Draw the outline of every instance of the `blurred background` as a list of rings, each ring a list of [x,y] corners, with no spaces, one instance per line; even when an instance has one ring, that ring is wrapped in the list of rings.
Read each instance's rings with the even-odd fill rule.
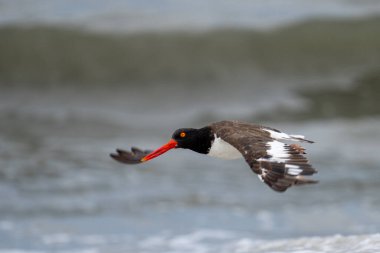
[[[125,1],[63,0],[0,0],[0,253],[73,252],[77,253],[160,252],[239,252],[380,252],[380,154],[380,2],[375,0],[271,0],[267,1],[187,0]],[[181,127],[201,127],[211,122],[225,119],[234,119],[260,123],[294,134],[302,134],[317,143],[306,146],[310,161],[319,171],[315,178],[321,181],[318,185],[292,188],[282,194],[274,192],[258,180],[243,160],[226,161],[209,158],[192,152],[177,150],[146,164],[135,166],[123,166],[107,156],[117,148],[139,147],[153,149],[166,142],[174,130]]]

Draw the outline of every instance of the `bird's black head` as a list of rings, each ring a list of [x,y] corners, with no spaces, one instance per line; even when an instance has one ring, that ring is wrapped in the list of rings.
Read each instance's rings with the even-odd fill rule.
[[[211,146],[214,137],[211,132],[211,127],[206,127],[199,129],[189,128],[185,128],[177,129],[173,134],[171,138],[177,142],[176,148],[180,148],[189,149],[202,154],[207,154]]]
[[[208,153],[211,147],[214,137],[210,127],[205,127],[200,129],[186,128],[182,128],[175,131],[172,136],[172,139],[161,147],[152,152],[145,156],[139,161],[143,162],[148,161],[174,148],[180,148],[189,149],[199,153],[206,154]]]

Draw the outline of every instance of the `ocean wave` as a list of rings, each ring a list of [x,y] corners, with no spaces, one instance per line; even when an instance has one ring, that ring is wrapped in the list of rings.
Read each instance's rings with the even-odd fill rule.
[[[213,252],[226,253],[248,253],[252,252],[263,253],[271,253],[275,252],[280,253],[330,253],[344,253],[348,252],[353,253],[365,253],[378,252],[380,248],[380,234],[358,235],[342,236],[344,235],[335,235],[323,237],[305,237],[289,239],[271,240],[266,240],[254,239],[246,237],[236,239],[236,235],[226,231],[203,230],[183,235],[179,235],[171,237],[157,236],[144,240],[140,242],[140,251],[142,248],[144,252],[176,252],[209,253]],[[209,240],[213,241],[212,245]]]
[[[271,113],[263,112],[257,116],[258,120],[275,121],[284,121],[289,119],[307,121],[305,120],[328,119],[334,119],[341,118],[356,119],[366,117],[378,117],[380,114],[380,103],[378,96],[380,89],[380,69],[376,68],[375,70],[369,71],[362,74],[349,83],[345,88],[341,87],[337,84],[332,83],[329,87],[323,87],[308,89],[300,89],[296,92],[305,102],[305,106],[295,108],[283,107],[285,106],[274,108]]]
[[[195,33],[183,32],[151,32],[128,34],[95,33],[84,30],[59,27],[33,26],[4,26],[0,28],[0,85],[9,86],[19,84],[49,86],[65,84],[106,85],[110,84],[124,86],[145,84],[186,83],[213,83],[225,80],[246,80],[262,72],[265,76],[288,75],[314,75],[327,74],[338,71],[349,71],[353,69],[365,69],[379,63],[380,55],[380,36],[377,31],[380,24],[380,17],[369,18],[315,21],[310,21],[266,32],[262,32],[245,29],[227,29],[213,30]]]
[[[378,252],[380,248],[380,234],[374,234],[370,235],[348,236],[337,235],[326,237],[307,237],[295,239],[289,239],[269,241],[256,241],[249,239],[241,239],[232,244],[233,251],[229,251],[242,253],[247,252],[258,252],[263,253],[268,252],[279,252],[283,253],[287,252],[298,253],[326,253],[330,252],[339,253],[344,253],[348,252],[353,253],[363,253]]]
[[[200,230],[185,234],[171,235],[160,234],[134,241],[127,237],[123,236],[117,236],[83,235],[73,236],[66,234],[57,234],[47,235],[43,237],[43,243],[54,248],[54,252],[63,253],[69,252],[86,253],[92,252],[96,253],[109,252],[140,252],[151,253],[164,252],[183,253],[187,252],[196,253],[249,253],[253,252],[262,253],[347,253],[375,253],[379,252],[380,246],[380,234],[354,235],[336,235],[320,237],[305,237],[286,239],[264,240],[238,236],[236,233],[220,230]],[[40,253],[49,252],[49,250],[2,248],[0,253]],[[66,245],[78,245],[75,247],[62,247]]]

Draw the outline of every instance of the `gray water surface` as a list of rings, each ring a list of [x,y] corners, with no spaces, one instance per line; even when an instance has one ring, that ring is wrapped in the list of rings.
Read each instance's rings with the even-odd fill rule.
[[[29,91],[27,97],[20,90],[1,94],[1,165],[0,192],[2,200],[0,208],[0,252],[253,252],[287,252],[301,244],[312,252],[333,252],[346,249],[347,245],[357,246],[358,241],[368,241],[356,252],[366,252],[379,247],[380,209],[377,144],[380,140],[379,130],[380,122],[376,117],[359,120],[318,120],[307,122],[294,122],[272,123],[271,126],[293,133],[303,134],[317,143],[306,146],[310,160],[319,171],[316,177],[321,182],[316,185],[292,188],[284,194],[274,192],[260,181],[250,170],[243,160],[225,161],[211,158],[183,150],[174,150],[144,165],[126,166],[109,159],[108,154],[118,147],[127,148],[133,145],[145,148],[154,148],[166,142],[176,128],[187,126],[199,127],[207,123],[201,111],[188,106],[189,98],[176,94],[184,103],[175,105],[158,93],[145,102],[125,91],[115,94],[104,92],[102,98],[113,97],[113,99],[96,99],[98,93],[79,94],[68,91],[45,93],[43,97],[37,92]],[[228,118],[232,114],[239,115],[239,107],[246,107],[244,102],[234,101],[236,109],[223,110],[218,106],[208,108],[210,117]],[[195,108],[211,101],[201,98]],[[139,99],[143,108],[133,108]],[[335,235],[364,235],[356,237],[344,237]],[[249,108],[254,112],[256,107],[253,101]],[[302,238],[306,239],[285,240],[285,238]],[[329,250],[320,248],[322,242]],[[339,246],[343,239],[345,247]]]
[[[272,252],[313,253],[380,252],[380,163],[379,148],[380,138],[379,67],[380,37],[378,31],[380,6],[377,1],[325,0],[216,1],[212,0],[173,1],[169,0],[149,1],[58,1],[4,1],[0,2],[0,253],[154,253],[219,253]],[[292,188],[282,194],[273,191],[259,180],[243,160],[223,161],[184,150],[174,150],[148,163],[132,166],[117,163],[108,156],[117,148],[140,147],[152,150],[166,143],[175,129],[183,127],[203,127],[211,122],[231,119],[244,120],[274,127],[290,134],[302,134],[316,143],[305,145],[308,158],[319,173],[314,176],[320,184]]]

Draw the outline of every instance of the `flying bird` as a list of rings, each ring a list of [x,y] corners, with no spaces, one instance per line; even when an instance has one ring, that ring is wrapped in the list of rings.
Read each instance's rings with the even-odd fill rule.
[[[309,163],[305,156],[305,149],[298,144],[289,144],[288,141],[299,142],[313,143],[313,141],[307,140],[303,135],[290,135],[273,128],[239,121],[220,121],[198,129],[190,128],[180,128],[175,131],[168,143],[153,151],[147,150],[141,150],[134,147],[129,151],[118,149],[116,153],[109,154],[110,156],[121,163],[132,164],[136,164],[148,161],[172,149],[180,148],[187,149],[210,156],[225,159],[231,159],[244,158],[253,172],[257,174],[260,180],[276,191],[283,192],[293,185],[300,185],[316,183],[318,182],[307,178],[317,172]]]

